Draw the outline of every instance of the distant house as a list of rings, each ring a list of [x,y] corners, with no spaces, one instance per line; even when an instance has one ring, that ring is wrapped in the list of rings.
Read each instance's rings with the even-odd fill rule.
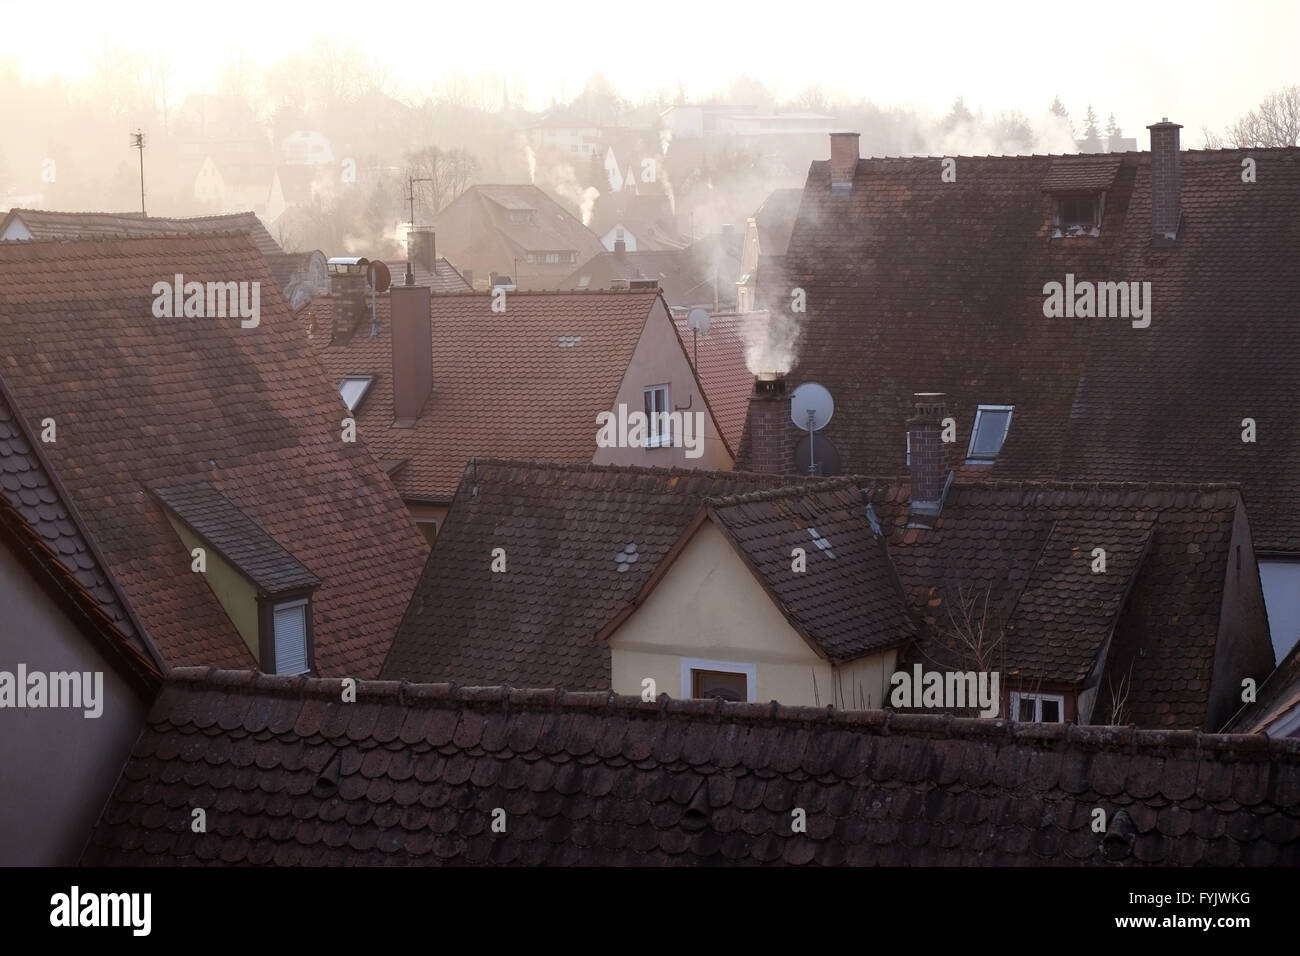
[[[654,464],[709,469],[729,469],[733,458],[701,391],[658,291],[583,293],[509,292],[503,301],[487,293],[430,295],[394,329],[393,310],[406,293],[395,270],[393,292],[378,297],[375,316],[362,286],[338,275],[333,296],[315,301],[299,315],[316,355],[337,386],[365,441],[373,449],[430,540],[441,524],[469,460],[482,456],[525,456],[580,463]],[[681,421],[632,445],[601,447],[601,414],[611,414],[625,421],[631,412],[675,414]],[[418,363],[404,362],[411,353],[425,357]],[[704,425],[702,434],[696,430],[697,412]]]
[[[714,245],[702,242],[682,249],[633,252],[616,239],[613,252],[603,252],[586,261],[563,280],[560,287],[581,290],[617,289],[655,282],[673,311],[684,310],[699,305],[714,308],[731,308],[735,285],[734,263]]]
[[[536,123],[522,129],[526,139],[534,149],[552,149],[576,158],[597,155],[601,152],[601,126],[583,117],[572,115],[566,110],[553,110],[543,115]]]
[[[5,614],[0,652],[0,782],[0,866],[73,865],[136,740],[146,713],[162,683],[163,661],[41,448],[40,429],[31,429],[17,411],[4,379],[0,376],[0,606]],[[35,686],[41,687],[39,699],[29,695]]]
[[[1300,341],[1293,332],[1300,291],[1294,211],[1300,204],[1300,149],[1181,151],[1177,123],[1152,125],[1152,151],[1073,156],[958,157],[956,181],[944,182],[935,158],[859,159],[856,134],[833,134],[830,159],[812,163],[786,253],[759,268],[758,303],[799,331],[800,343],[787,379],[819,382],[833,393],[836,415],[819,437],[838,452],[842,473],[895,474],[907,460],[905,421],[918,391],[946,392],[958,470],[998,479],[1237,482],[1248,505],[1276,657],[1285,657],[1300,634],[1300,425],[1289,410],[1300,391]],[[1071,289],[1070,310],[1051,317],[1050,293]],[[1244,185],[1241,163],[1249,157],[1269,175]],[[791,312],[793,288],[805,291],[806,314]],[[746,441],[737,467],[748,467]]]
[[[540,189],[531,185],[479,185],[471,187],[436,215],[433,224],[446,254],[462,272],[469,271],[477,282],[488,284],[493,273],[513,277],[519,289],[557,289],[576,266],[602,251],[600,239],[580,221]]]
[[[437,684],[360,683],[356,703],[344,703],[340,682],[185,669],[172,675],[79,860],[83,866],[234,864],[293,866],[466,865],[636,866],[815,865],[1136,867],[1300,865],[1300,744],[1230,736],[1000,723],[876,712],[856,713],[717,701],[677,701]],[[210,814],[207,833],[192,832],[191,807],[237,805],[236,813]],[[1104,834],[1093,830],[1097,807],[1110,809]],[[491,827],[497,807],[506,826]],[[790,826],[801,810],[806,827]]]
[[[136,213],[75,213],[19,208],[13,208],[0,221],[0,240],[38,240],[191,235],[200,233],[237,232],[247,233],[261,252],[280,290],[292,307],[298,307],[313,295],[327,294],[329,290],[325,256],[319,251],[287,254],[272,236],[260,218],[252,212],[181,218],[151,216],[143,217]]]
[[[606,251],[614,252],[620,241],[627,252],[676,250],[689,246],[689,239],[677,231],[670,200],[665,193],[640,192],[629,191],[604,193],[595,201],[590,229],[600,237]]]
[[[216,209],[243,208],[272,220],[282,214],[283,208],[278,208],[283,199],[277,193],[276,167],[268,162],[250,161],[242,155],[230,156],[210,154],[204,156],[195,174],[192,194],[194,199],[202,205]]]
[[[773,136],[824,135],[831,132],[836,121],[833,116],[811,112],[766,110],[751,106],[704,104],[685,104],[668,107],[661,115],[661,122],[674,136],[688,139],[727,136]]]
[[[43,451],[137,616],[169,666],[212,665],[290,674],[375,675],[427,555],[427,546],[366,445],[346,437],[343,410],[253,242],[245,235],[197,235],[184,237],[0,243],[0,352],[11,357],[2,374],[28,430],[56,429]],[[240,315],[159,318],[157,283],[169,289],[177,276],[210,289],[227,284],[258,283],[260,303],[250,327]]]
[[[783,257],[786,253],[802,194],[800,189],[779,189],[773,191],[747,223],[740,266],[741,276],[737,283],[737,311],[744,312],[755,309],[758,273],[762,257]]]
[[[279,146],[280,156],[283,162],[288,165],[331,166],[335,163],[335,157],[328,138],[318,131],[295,130],[282,139]]]
[[[473,292],[473,287],[469,280],[457,270],[448,260],[437,255],[436,236],[432,229],[416,227],[409,231],[407,238],[410,255],[409,260],[386,260],[385,265],[389,268],[392,284],[399,285],[404,283],[407,266],[409,261],[415,285],[426,287],[435,292]]]

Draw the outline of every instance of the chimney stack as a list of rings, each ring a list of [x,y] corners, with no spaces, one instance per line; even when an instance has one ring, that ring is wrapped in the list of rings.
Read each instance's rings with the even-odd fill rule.
[[[415,423],[431,393],[433,384],[430,291],[428,287],[394,286],[391,290],[392,365],[395,426],[409,426]]]
[[[831,188],[832,192],[847,192],[851,191],[859,157],[859,133],[830,133],[831,145],[830,166]]]
[[[350,341],[359,324],[370,312],[366,286],[365,260],[348,260],[348,264],[341,265],[335,260],[330,262],[330,297],[332,304],[332,324],[330,345],[344,344]]]
[[[1176,239],[1181,219],[1180,198],[1180,125],[1169,121],[1166,116],[1160,123],[1149,126],[1151,145],[1152,219],[1152,233],[1155,238]]]
[[[790,415],[790,397],[787,393],[785,378],[776,373],[763,373],[755,377],[755,385],[748,402],[748,429],[750,441],[750,455],[749,470],[757,473],[783,475],[794,474],[795,431]]]
[[[910,457],[911,512],[913,517],[938,517],[951,474],[945,445],[941,439],[944,419],[947,413],[944,393],[915,393],[915,413],[907,422]]]
[[[424,227],[422,228],[413,228],[409,235],[411,261],[431,273],[436,272],[436,239],[434,231],[430,228]]]

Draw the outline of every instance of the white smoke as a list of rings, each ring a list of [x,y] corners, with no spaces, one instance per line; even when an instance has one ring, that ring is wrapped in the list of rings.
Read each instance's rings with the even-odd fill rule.
[[[524,148],[524,154],[528,167],[530,184],[535,184],[536,164],[536,152],[530,144],[525,143]]]
[[[768,373],[787,374],[793,366],[800,338],[801,328],[793,316],[778,312],[759,311],[751,314],[742,327],[747,368],[754,375]]]
[[[590,226],[595,203],[601,192],[594,187],[581,187],[577,179],[574,169],[570,164],[564,163],[554,167],[548,171],[553,178],[551,187],[555,194],[577,206],[579,210],[583,224]]]

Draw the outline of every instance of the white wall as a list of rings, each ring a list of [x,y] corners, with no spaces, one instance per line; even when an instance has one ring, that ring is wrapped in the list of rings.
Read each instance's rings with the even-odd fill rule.
[[[1271,635],[1276,658],[1279,663],[1295,644],[1300,634],[1300,560],[1282,560],[1261,558],[1259,562],[1260,574],[1267,609]]]

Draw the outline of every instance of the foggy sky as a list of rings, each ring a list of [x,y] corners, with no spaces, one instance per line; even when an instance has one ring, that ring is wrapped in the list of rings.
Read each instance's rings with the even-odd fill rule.
[[[1149,4],[1110,0],[1064,7],[1036,2],[998,4],[826,2],[806,4],[602,0],[477,4],[390,2],[377,6],[329,1],[308,5],[241,1],[201,4],[129,0],[109,5],[55,1],[36,4],[0,0],[0,57],[13,57],[29,77],[85,78],[94,54],[107,44],[169,61],[179,96],[191,89],[215,89],[224,66],[241,58],[262,68],[324,33],[382,58],[398,95],[422,99],[457,70],[495,90],[503,78],[520,106],[535,109],[573,97],[593,70],[604,72],[623,95],[636,100],[657,89],[676,90],[679,80],[691,100],[706,99],[743,72],[758,78],[782,98],[817,82],[833,94],[941,116],[959,93],[973,110],[1017,109],[1034,116],[1057,94],[1077,118],[1091,101],[1145,147],[1145,126],[1167,115],[1192,130],[1221,129],[1272,90],[1297,81],[1300,5],[1288,0],[1246,0],[1230,5],[1195,2]]]

